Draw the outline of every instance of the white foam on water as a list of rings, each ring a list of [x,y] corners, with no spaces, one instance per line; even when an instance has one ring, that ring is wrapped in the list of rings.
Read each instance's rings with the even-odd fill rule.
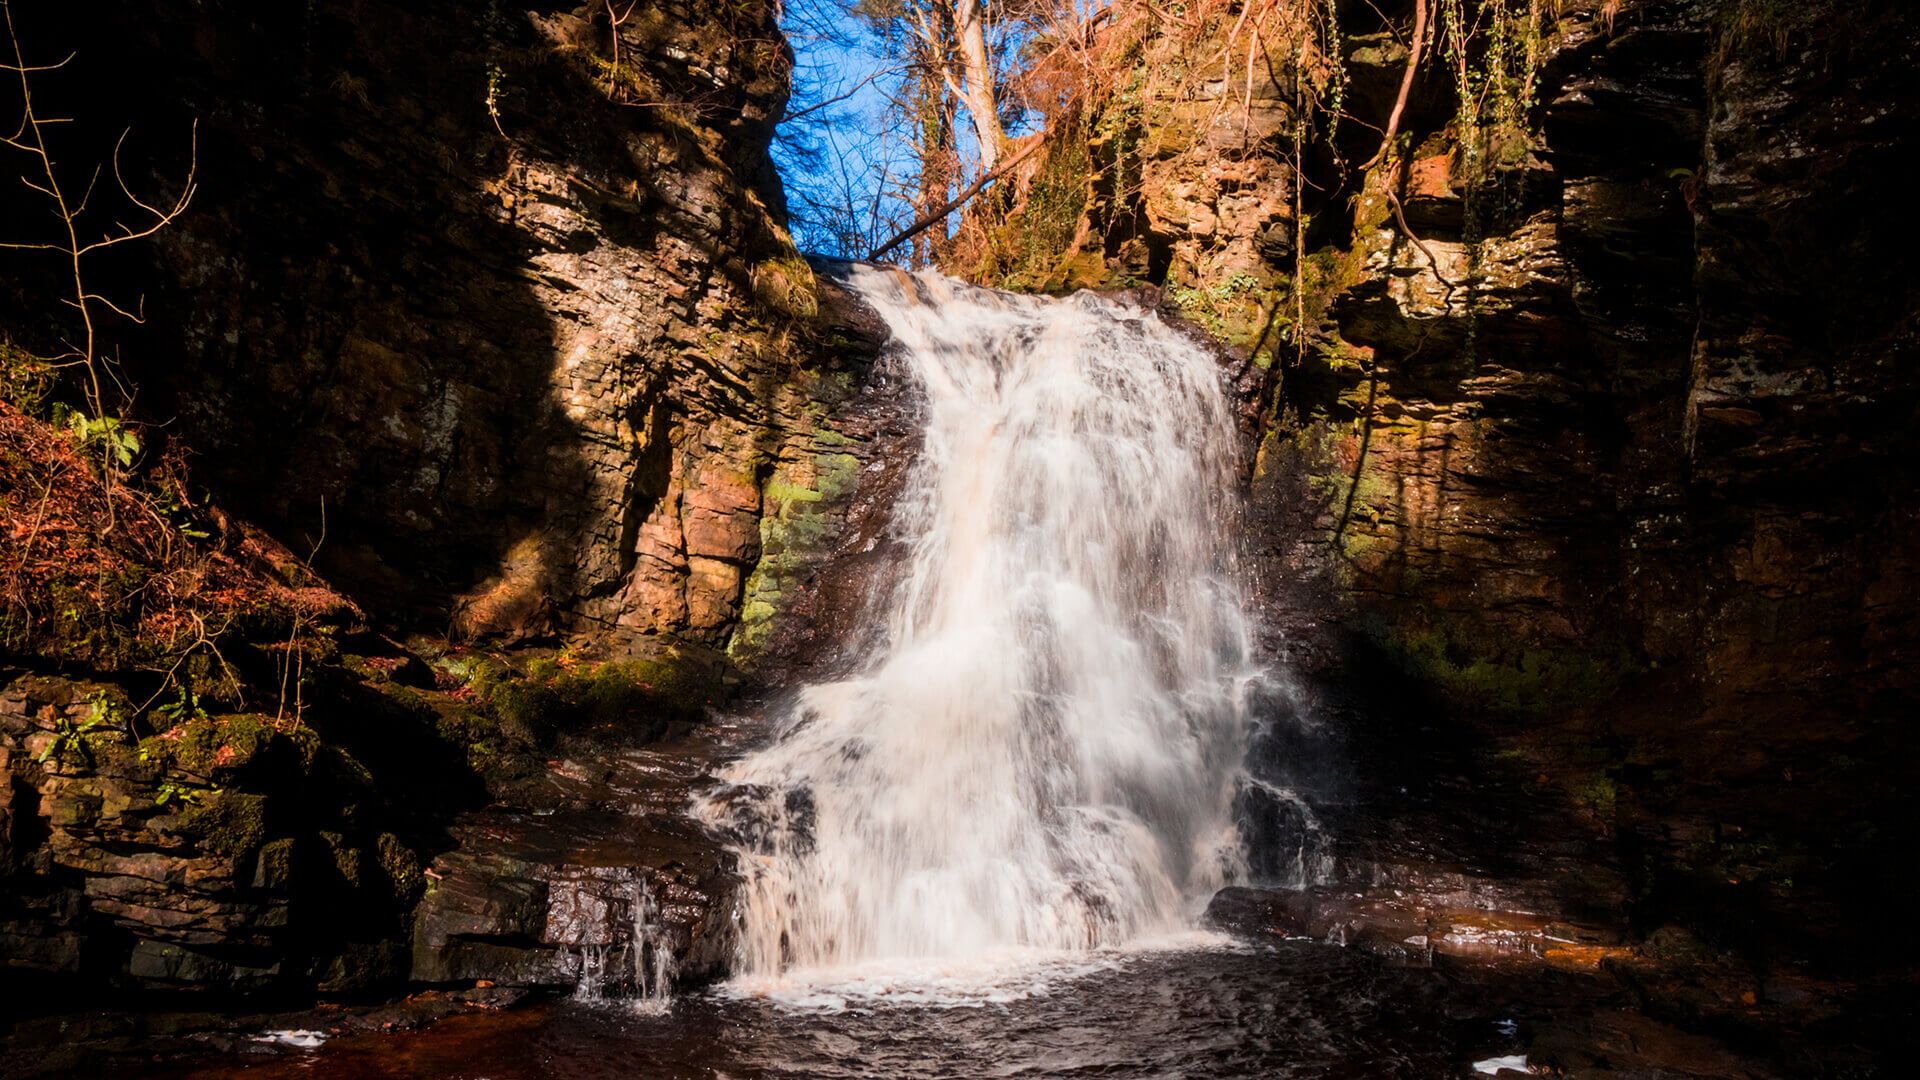
[[[252,1041],[304,1049],[318,1048],[328,1037],[327,1033],[313,1030],[297,1029],[269,1030],[252,1036]]]
[[[745,976],[720,985],[712,991],[722,998],[768,1002],[789,1012],[831,1013],[894,1006],[974,1008],[1047,997],[1075,980],[1120,971],[1137,961],[1160,955],[1206,951],[1250,951],[1252,946],[1221,934],[1189,931],[1136,940],[1125,945],[1086,950],[1006,948],[971,957],[880,959],[838,967],[793,968],[774,976]]]

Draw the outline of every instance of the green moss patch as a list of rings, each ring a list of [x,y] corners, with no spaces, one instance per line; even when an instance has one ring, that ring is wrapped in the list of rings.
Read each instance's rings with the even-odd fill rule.
[[[238,858],[251,854],[261,847],[268,835],[266,814],[268,801],[265,795],[232,790],[223,790],[207,794],[179,814],[177,832],[203,848]]]
[[[489,667],[469,685],[481,708],[495,720],[499,733],[529,745],[545,745],[560,733],[587,729],[653,738],[667,723],[699,719],[714,697],[710,682],[669,659],[642,659],[596,663],[548,658],[532,661],[523,672],[507,667]]]
[[[1369,620],[1368,632],[1408,673],[1438,688],[1453,702],[1466,708],[1508,714],[1537,714],[1596,704],[1613,695],[1626,681],[1643,673],[1647,667],[1623,646],[1585,652],[1542,645],[1534,647],[1484,644],[1482,635],[1449,628],[1430,615],[1423,625],[1394,627],[1379,619]]]

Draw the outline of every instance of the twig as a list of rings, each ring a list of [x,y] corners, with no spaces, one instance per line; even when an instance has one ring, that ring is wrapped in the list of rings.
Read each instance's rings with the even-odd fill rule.
[[[21,563],[23,570],[30,558],[35,542],[44,522],[44,511],[50,496],[52,487],[59,474],[65,468],[65,461],[59,461],[48,478],[36,511],[34,526],[30,532],[21,557]]]
[[[276,708],[276,723],[285,717],[288,680],[292,680],[295,697],[294,708],[294,719],[297,724],[303,714],[301,679],[304,673],[304,648],[298,644],[298,635],[305,621],[297,599],[292,605],[294,617],[291,625],[278,702]],[[313,577],[312,562],[326,539],[326,517],[324,495],[319,502],[320,524],[320,536],[315,539],[302,565],[309,577]]]
[[[190,689],[177,681],[176,673],[199,646],[205,645],[221,666],[222,671],[238,698],[235,704],[244,706],[244,694],[239,680],[213,640],[231,628],[236,617],[235,613],[229,613],[226,621],[217,633],[210,635],[207,631],[205,618],[200,612],[187,612],[195,626],[195,641],[188,645],[162,675],[162,685],[144,702],[133,709],[132,715],[143,713],[170,688],[177,686],[184,692]]]
[[[1144,6],[1167,22],[1175,23],[1192,28],[1198,24],[1189,16],[1183,14],[1178,16],[1172,14],[1150,2],[1144,2]],[[1111,13],[1112,8],[1107,8],[1101,13]]]
[[[1458,283],[1450,280],[1441,271],[1439,261],[1422,240],[1412,231],[1405,218],[1402,205],[1389,180],[1383,187],[1396,220],[1409,241],[1424,254],[1430,263],[1435,276],[1447,289],[1445,302],[1450,303],[1453,292],[1458,288]]]
[[[638,0],[631,3],[625,13],[616,17],[614,12],[612,0],[605,0],[610,26],[610,35],[612,56],[609,69],[609,85],[607,93],[610,98],[614,96],[617,86],[619,60],[620,26],[633,12]]]
[[[96,419],[106,415],[102,368],[117,386],[121,382],[111,368],[117,363],[99,354],[97,329],[93,316],[93,303],[138,323],[143,317],[88,289],[82,265],[84,255],[155,234],[183,214],[195,192],[197,161],[197,120],[190,138],[190,164],[178,198],[170,209],[162,209],[143,201],[126,181],[119,159],[128,131],[123,131],[113,150],[112,172],[123,197],[153,219],[140,229],[119,221],[112,224],[120,231],[88,244],[79,240],[79,218],[86,209],[103,169],[97,166],[78,202],[70,199],[59,178],[44,131],[47,125],[64,121],[37,113],[30,74],[64,67],[75,54],[53,65],[28,65],[8,0],[0,0],[14,63],[0,63],[0,68],[19,75],[22,115],[14,134],[0,138],[1,142],[35,158],[41,182],[23,175],[16,177],[24,187],[49,199],[65,234],[65,242],[4,242],[4,248],[54,251],[64,255],[72,276],[72,293],[61,302],[78,310],[83,332],[81,345],[68,344],[69,353],[52,359],[57,362],[73,358],[86,371],[85,399]],[[112,465],[107,461],[108,480],[111,485]]]
[[[905,68],[897,66],[875,72],[838,96],[824,100],[799,111],[784,115],[779,122],[784,123],[798,119],[818,110],[851,98],[866,86],[878,79],[903,72]]]

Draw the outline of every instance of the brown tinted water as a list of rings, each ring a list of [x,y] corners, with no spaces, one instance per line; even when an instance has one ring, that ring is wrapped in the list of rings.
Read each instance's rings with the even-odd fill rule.
[[[1305,942],[1280,941],[1258,947],[1209,947],[1141,954],[1104,964],[1093,972],[971,998],[968,1004],[890,1004],[868,997],[798,1008],[721,989],[678,998],[664,1015],[644,1015],[615,1003],[558,1002],[517,1011],[457,1017],[413,1033],[335,1039],[313,1050],[277,1049],[134,1071],[133,1076],[198,1079],[324,1077],[334,1080],[605,1080],[795,1078],[1177,1077],[1182,1078],[1430,1078],[1470,1076],[1473,1059],[1518,1052],[1511,1026],[1467,1007],[1440,971],[1385,966],[1356,952]]]

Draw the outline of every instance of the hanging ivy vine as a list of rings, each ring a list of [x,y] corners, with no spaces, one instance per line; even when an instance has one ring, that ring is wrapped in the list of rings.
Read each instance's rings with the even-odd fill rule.
[[[1489,191],[1502,201],[1496,210],[1504,217],[1513,213],[1522,194],[1515,173],[1526,161],[1531,139],[1531,118],[1542,54],[1540,0],[1438,0],[1440,47],[1455,86],[1457,102],[1455,120],[1463,201],[1462,241],[1466,263],[1466,338],[1463,351],[1470,363],[1474,359],[1478,325],[1476,298],[1484,270]]]

